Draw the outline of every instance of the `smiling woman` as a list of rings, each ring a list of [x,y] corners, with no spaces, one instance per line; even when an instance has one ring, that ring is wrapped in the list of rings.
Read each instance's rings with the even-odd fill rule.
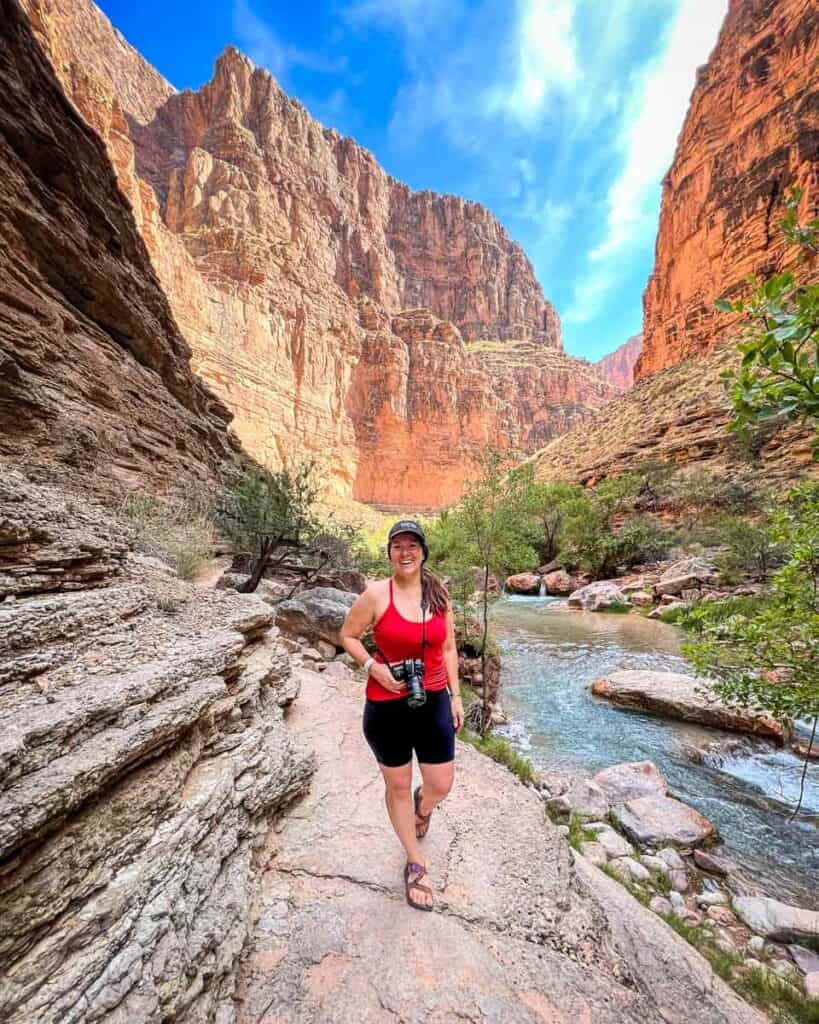
[[[340,633],[346,651],[368,672],[363,728],[385,782],[385,799],[390,820],[407,856],[404,874],[407,901],[414,909],[433,910],[433,889],[422,880],[428,876],[425,858],[419,841],[427,834],[433,809],[451,792],[454,776],[454,735],[463,723],[452,610],[445,587],[424,565],[429,554],[423,529],[414,520],[400,520],[389,531],[387,550],[393,572],[389,579],[372,582],[353,605]],[[371,657],[359,638],[372,626],[377,653]],[[422,782],[411,796],[413,751],[418,759]]]

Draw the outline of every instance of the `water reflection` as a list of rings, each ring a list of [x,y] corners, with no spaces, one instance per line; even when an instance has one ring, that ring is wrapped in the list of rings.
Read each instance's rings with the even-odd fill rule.
[[[504,650],[504,703],[514,722],[506,730],[510,739],[539,765],[590,774],[616,762],[650,759],[663,771],[674,793],[715,822],[725,840],[725,852],[742,866],[742,874],[763,892],[810,907],[819,906],[815,882],[819,868],[819,770],[810,768],[803,804],[812,813],[789,823],[788,818],[799,789],[802,764],[794,755],[762,741],[619,709],[590,696],[589,683],[609,672],[625,669],[651,669],[686,672],[691,670],[680,654],[680,634],[676,628],[635,615],[582,613],[555,606],[554,598],[509,598],[497,602],[492,609],[493,628]]]

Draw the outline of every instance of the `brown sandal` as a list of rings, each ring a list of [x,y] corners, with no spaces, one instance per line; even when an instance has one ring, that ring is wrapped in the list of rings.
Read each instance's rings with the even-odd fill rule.
[[[425,837],[429,829],[430,821],[433,811],[430,811],[428,815],[423,815],[420,811],[420,795],[423,784],[419,784],[414,791],[414,808],[416,816],[421,819],[421,823],[416,822],[416,838],[419,839]]]
[[[423,911],[433,911],[433,903],[425,904],[411,898],[410,893],[411,889],[417,889],[430,895],[433,896],[433,891],[430,886],[421,883],[421,879],[426,876],[426,869],[424,865],[409,862],[405,865],[404,874],[407,902],[412,908]],[[409,880],[410,873],[416,876],[413,880]]]

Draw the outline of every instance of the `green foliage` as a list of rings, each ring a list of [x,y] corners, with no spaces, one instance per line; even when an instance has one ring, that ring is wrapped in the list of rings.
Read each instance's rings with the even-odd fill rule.
[[[591,842],[596,840],[597,834],[594,832],[584,827],[582,819],[574,813],[569,816],[568,824],[569,832],[567,838],[570,846],[579,852],[582,844],[586,842]]]
[[[516,753],[509,743],[500,737],[473,732],[464,727],[458,734],[458,738],[472,746],[509,770],[525,785],[539,785],[540,778],[530,762]]]
[[[718,563],[723,580],[729,583],[737,582],[747,574],[752,574],[764,582],[772,569],[781,562],[781,548],[772,538],[767,524],[764,520],[760,525],[755,525],[745,519],[736,516],[726,515],[719,518],[714,525],[725,550],[718,558]]]
[[[804,484],[791,493],[786,504],[772,513],[768,534],[772,543],[780,546],[783,564],[772,573],[766,599],[739,607],[734,603],[713,602],[696,606],[687,617],[686,625],[695,636],[683,649],[700,673],[717,679],[715,690],[728,703],[770,714],[781,721],[819,716],[819,600],[819,484]]]
[[[165,561],[175,568],[180,577],[187,579],[195,578],[209,562],[214,539],[206,499],[167,497],[161,499],[144,493],[136,492],[128,495],[123,506],[123,512],[136,537],[137,547],[142,551]]]
[[[724,374],[733,411],[730,428],[746,437],[750,427],[779,416],[808,423],[815,429],[814,458],[819,459],[819,283],[797,284],[793,272],[787,271],[761,282],[752,278],[753,291],[748,297],[731,302],[721,299],[716,307],[725,312],[746,315],[750,320],[745,339],[738,347],[743,357],[740,369]],[[793,189],[786,202],[787,212],[782,226],[786,237],[806,251],[819,252],[819,219],[804,225],[797,224],[797,209],[803,193]]]
[[[237,552],[253,557],[254,565],[246,589],[254,591],[268,564],[285,565],[290,556],[307,549],[322,531],[315,509],[319,488],[315,478],[315,463],[308,462],[291,469],[287,468],[274,472],[260,468],[245,472],[231,479],[219,497],[216,509],[216,521],[223,532],[236,546]]]
[[[521,498],[520,511],[525,521],[525,535],[529,543],[535,550],[541,564],[555,560],[559,553],[561,536],[566,514],[566,508],[574,501],[583,496],[584,492],[581,486],[561,482],[551,483],[541,483],[528,479],[523,481],[523,492]]]

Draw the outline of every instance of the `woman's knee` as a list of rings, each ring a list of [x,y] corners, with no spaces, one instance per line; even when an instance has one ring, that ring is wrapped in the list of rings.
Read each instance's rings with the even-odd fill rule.
[[[382,768],[382,774],[384,779],[386,794],[391,797],[405,798],[409,799],[411,793],[412,773],[410,764],[403,768]]]

